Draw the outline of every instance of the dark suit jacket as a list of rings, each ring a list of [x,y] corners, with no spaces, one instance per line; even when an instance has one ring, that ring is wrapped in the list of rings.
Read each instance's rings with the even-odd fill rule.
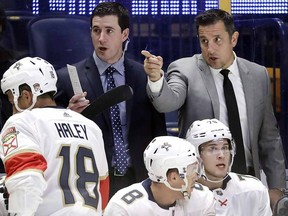
[[[270,91],[270,80],[266,68],[254,63],[238,57],[237,62],[246,102],[249,136],[254,167],[256,176],[260,178],[260,168],[263,169],[267,177],[267,181],[269,188],[285,188],[285,167],[282,144],[276,121],[272,107]],[[171,63],[168,68],[167,83],[165,80],[161,93],[154,96],[148,86],[147,90],[156,109],[160,112],[169,112],[179,109],[179,136],[185,138],[189,126],[196,120],[219,118],[220,112],[220,104],[214,80],[211,71],[202,56],[198,54],[191,57],[183,58]]]
[[[149,99],[146,92],[147,77],[144,71],[143,65],[125,57],[124,64],[125,70],[126,84],[132,87],[134,93],[132,99],[126,100],[126,112],[127,120],[128,140],[132,164],[135,169],[137,181],[140,181],[147,177],[147,172],[144,165],[143,158],[143,153],[146,147],[152,140],[155,136],[166,135],[166,131],[165,116],[156,111]],[[76,66],[83,91],[87,91],[87,98],[91,102],[104,93],[99,73],[92,55],[91,57],[80,62],[74,65]],[[109,110],[106,110],[105,112],[93,119],[102,130],[108,164],[111,167],[113,140]],[[70,98],[74,95],[68,73],[66,68],[57,71],[58,76],[58,80],[57,84],[58,92],[55,99],[58,105],[61,105],[67,108]]]

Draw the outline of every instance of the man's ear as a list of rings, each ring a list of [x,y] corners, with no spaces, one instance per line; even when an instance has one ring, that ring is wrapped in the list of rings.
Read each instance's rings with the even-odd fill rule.
[[[231,42],[234,48],[237,44],[239,35],[239,32],[235,31],[232,36],[231,38]]]
[[[175,182],[179,176],[177,172],[175,171],[170,171],[169,173],[168,171],[167,178],[168,182],[171,183]]]
[[[122,35],[122,42],[126,41],[129,35],[129,28],[127,28],[123,30]]]
[[[28,106],[32,105],[33,101],[33,97],[32,92],[27,90],[23,90],[21,94],[21,96],[22,102],[26,105],[24,106],[30,107]],[[20,99],[19,97],[18,101]]]

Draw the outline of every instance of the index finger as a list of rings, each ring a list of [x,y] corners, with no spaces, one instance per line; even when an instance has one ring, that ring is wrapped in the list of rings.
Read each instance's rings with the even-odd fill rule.
[[[154,57],[156,57],[150,53],[150,52],[146,50],[142,50],[141,53],[143,55],[147,58]]]

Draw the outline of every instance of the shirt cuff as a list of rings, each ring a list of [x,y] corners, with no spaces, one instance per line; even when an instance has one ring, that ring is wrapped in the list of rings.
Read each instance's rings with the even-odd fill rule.
[[[162,75],[160,79],[159,80],[154,82],[149,79],[149,76],[148,79],[148,85],[152,93],[159,93],[161,90],[163,85],[164,75],[163,77],[164,72],[162,71],[161,70]]]

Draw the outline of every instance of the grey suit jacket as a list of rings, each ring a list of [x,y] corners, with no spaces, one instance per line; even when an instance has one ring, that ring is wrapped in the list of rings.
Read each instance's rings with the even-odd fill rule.
[[[273,110],[271,101],[270,90],[270,80],[266,69],[262,66],[238,57],[237,62],[245,96],[247,110],[250,142],[254,168],[257,177],[260,178],[260,168],[263,169],[267,177],[267,181],[269,188],[283,188],[286,186],[285,179],[285,167],[282,143]],[[211,118],[219,118],[220,112],[219,100],[214,80],[209,68],[201,54],[197,54],[192,57],[182,58],[171,63],[168,68],[167,75],[167,82],[165,79],[163,87],[159,95],[154,95],[147,85],[147,91],[154,106],[159,112],[170,112],[178,109],[179,123],[179,136],[184,138],[190,125],[196,120]]]

